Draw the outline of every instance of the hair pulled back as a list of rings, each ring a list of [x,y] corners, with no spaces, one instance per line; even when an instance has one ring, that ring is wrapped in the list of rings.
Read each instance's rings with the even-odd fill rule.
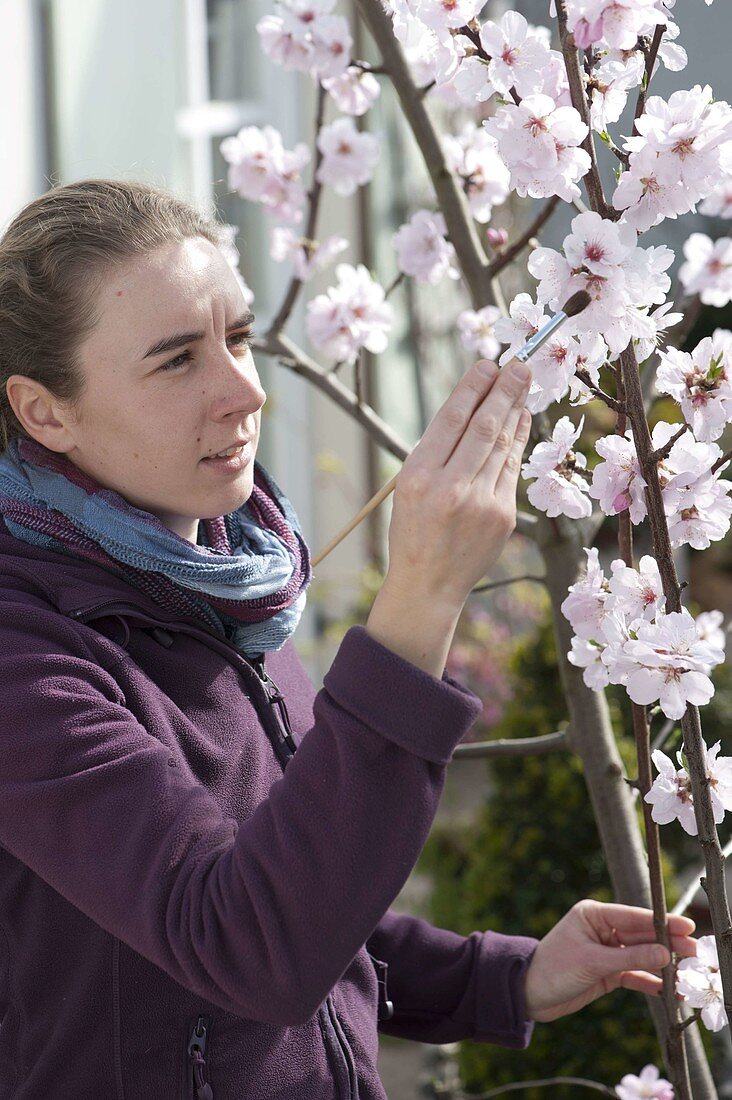
[[[76,412],[86,389],[80,361],[80,348],[100,319],[95,293],[112,269],[166,245],[200,236],[225,250],[231,243],[227,227],[204,216],[184,200],[163,189],[145,182],[102,179],[88,179],[56,186],[21,209],[0,238],[0,455],[15,437],[30,438],[11,407],[7,394],[7,381],[16,373],[40,383],[59,401]]]

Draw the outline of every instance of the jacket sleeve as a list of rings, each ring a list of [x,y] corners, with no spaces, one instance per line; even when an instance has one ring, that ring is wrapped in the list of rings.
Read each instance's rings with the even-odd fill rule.
[[[527,1048],[535,1025],[526,1019],[524,992],[525,974],[538,942],[535,938],[476,930],[467,937],[434,926],[420,918],[389,909],[367,941],[367,950],[375,957],[388,964],[387,991],[395,1009],[392,1019],[379,1022],[379,1032],[425,1043],[448,1043],[466,1039],[519,1049]]]
[[[455,747],[482,711],[481,700],[445,675],[440,681],[381,645],[360,625],[348,629],[314,702],[314,721],[283,774],[249,818],[240,823],[225,815],[211,793],[184,769],[169,767],[170,750],[128,710],[122,689],[82,631],[59,614],[3,604],[0,651],[0,843],[91,920],[161,968],[183,987],[244,1018],[281,1026],[298,1025],[312,1017],[401,890],[425,842],[442,793],[446,766]]]

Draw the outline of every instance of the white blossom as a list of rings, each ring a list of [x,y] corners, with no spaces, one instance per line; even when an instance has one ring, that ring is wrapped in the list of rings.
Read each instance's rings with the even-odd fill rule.
[[[721,307],[727,304],[732,298],[732,239],[728,237],[713,241],[704,233],[692,233],[684,245],[683,250],[686,261],[679,269],[679,279],[688,294],[698,294],[704,304]]]
[[[500,315],[498,308],[494,306],[487,306],[478,311],[464,310],[457,317],[457,327],[462,346],[468,350],[475,351],[482,357],[495,360],[500,350],[500,344],[495,335],[494,326]]]
[[[720,437],[726,425],[732,418],[732,331],[717,329],[712,336],[703,338],[690,354],[672,348],[659,353],[661,362],[654,382],[659,393],[669,394],[680,404],[685,420],[690,426],[696,439],[702,442],[712,442]]]
[[[251,126],[242,128],[235,136],[224,139],[220,145],[220,151],[229,165],[228,187],[244,198],[262,203],[272,215],[291,222],[301,221],[306,192],[300,177],[301,170],[310,162],[310,153],[306,144],[300,143],[292,150],[285,150],[280,133],[270,125],[262,128]]]
[[[528,461],[523,464],[521,472],[525,479],[536,478],[527,491],[528,498],[534,507],[552,517],[562,514],[574,519],[590,516],[592,508],[588,495],[588,483],[581,473],[586,467],[586,457],[580,452],[572,449],[583,428],[584,416],[576,429],[568,417],[562,417],[557,421],[550,440],[537,444]]]
[[[471,212],[476,220],[482,223],[489,222],[493,207],[504,202],[508,196],[510,188],[510,172],[499,155],[497,143],[484,129],[469,120],[457,136],[445,135],[442,141],[448,163],[458,176],[466,194]]]
[[[272,233],[270,255],[277,262],[288,260],[292,263],[294,276],[301,281],[309,281],[315,273],[327,267],[348,245],[347,239],[336,235],[331,235],[324,242],[309,241],[286,227],[274,227]]]
[[[323,126],[318,134],[317,145],[323,156],[317,172],[317,181],[333,187],[337,194],[344,196],[352,195],[358,187],[370,182],[380,153],[380,140],[375,134],[358,131],[351,117],[337,118],[333,123]]]
[[[373,74],[356,66],[350,66],[342,73],[336,76],[324,79],[320,82],[334,100],[339,110],[347,114],[355,116],[362,116],[369,110],[380,94],[380,84]]]
[[[729,1023],[724,1005],[724,995],[721,978],[716,940],[713,935],[698,937],[696,944],[697,956],[687,957],[680,960],[677,967],[676,992],[693,1008],[701,1009],[701,1020],[709,1030],[719,1031]]]
[[[455,252],[453,247],[446,239],[446,228],[444,216],[440,212],[435,213],[425,210],[418,210],[392,237],[392,244],[396,252],[400,271],[418,281],[435,285],[447,274],[454,279],[459,278],[459,272],[455,265]]]
[[[374,353],[382,352],[388,344],[388,334],[393,321],[393,309],[386,300],[383,288],[373,280],[364,265],[353,266],[341,263],[335,269],[337,285],[310,301],[307,306],[306,329],[309,338],[316,347],[340,361],[353,362],[362,346]]]
[[[671,1082],[660,1077],[659,1071],[655,1065],[648,1064],[641,1071],[640,1075],[627,1074],[622,1077],[620,1084],[615,1086],[615,1090],[620,1100],[674,1100],[674,1092]]]
[[[545,37],[532,28],[520,13],[509,9],[498,23],[490,21],[483,24],[480,31],[480,40],[485,51],[491,59],[488,65],[488,76],[495,90],[507,96],[513,87],[519,96],[524,97],[542,90],[543,78],[542,73],[549,60],[549,49]]]

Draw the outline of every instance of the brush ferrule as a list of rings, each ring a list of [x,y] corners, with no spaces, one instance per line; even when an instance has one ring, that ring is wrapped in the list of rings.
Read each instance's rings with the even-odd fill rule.
[[[531,337],[526,342],[519,351],[515,353],[515,358],[522,362],[526,362],[543,344],[549,337],[567,318],[567,313],[560,311],[553,316]]]

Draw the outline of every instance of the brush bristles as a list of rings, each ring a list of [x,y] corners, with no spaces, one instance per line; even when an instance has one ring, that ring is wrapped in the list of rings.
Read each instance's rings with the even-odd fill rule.
[[[562,312],[564,312],[568,318],[576,316],[586,308],[591,303],[591,298],[588,292],[584,290],[580,290],[571,296],[562,308]]]

